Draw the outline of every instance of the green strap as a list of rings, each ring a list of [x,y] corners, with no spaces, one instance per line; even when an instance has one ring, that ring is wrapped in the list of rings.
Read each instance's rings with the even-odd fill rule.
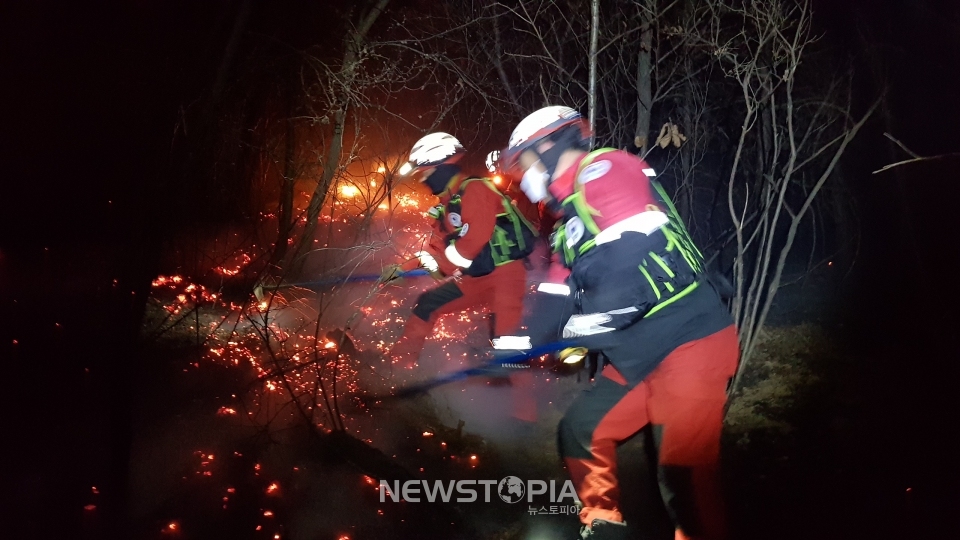
[[[648,252],[651,257],[667,274],[671,279],[675,277],[675,274],[657,254],[653,252]]]
[[[579,176],[583,170],[593,162],[593,160],[603,154],[617,150],[609,147],[605,147],[593,151],[587,154],[587,155],[580,163],[574,177],[575,186],[579,187],[583,185],[578,182]]]
[[[657,181],[651,181],[650,183],[660,196],[667,206],[667,211],[670,223],[662,229],[668,240],[668,249],[675,244],[680,248],[680,251],[689,265],[697,272],[702,272],[702,267],[703,255],[692,240],[674,204],[662,186]]]
[[[514,223],[515,231],[519,240],[522,249],[524,246],[520,226],[521,223],[527,227],[536,234],[536,229],[518,210],[507,196],[495,186],[491,180],[487,178],[469,178],[461,185],[461,189],[470,182],[480,180],[489,189],[495,193],[500,197],[504,212],[497,216],[510,215],[511,220],[519,223]]]
[[[637,267],[645,277],[649,283],[651,288],[655,294],[658,302],[661,298],[661,294],[655,282],[650,275],[648,271],[644,268],[643,263]]]
[[[653,307],[644,317],[645,318],[655,313],[663,308],[684,297],[693,291],[699,286],[699,282],[694,282],[694,283],[685,288],[685,289],[668,300]],[[659,292],[658,297],[659,299]]]
[[[594,212],[586,203],[585,198],[582,192],[575,192],[564,200],[563,205],[568,203],[573,206],[576,213],[583,223],[586,228],[591,234],[596,235],[600,233],[600,229],[593,218]]]
[[[494,258],[495,265],[500,265],[510,260],[510,248],[517,246],[521,252],[526,248],[523,232],[525,226],[534,236],[538,236],[537,230],[519,211],[508,197],[502,192],[488,178],[472,177],[467,179],[458,186],[457,193],[450,200],[459,203],[461,199],[461,194],[466,186],[472,182],[479,181],[485,186],[500,197],[503,209],[502,213],[497,214],[497,218],[506,216],[512,224],[516,243],[510,241],[504,229],[497,224],[490,242],[491,246],[491,252]]]

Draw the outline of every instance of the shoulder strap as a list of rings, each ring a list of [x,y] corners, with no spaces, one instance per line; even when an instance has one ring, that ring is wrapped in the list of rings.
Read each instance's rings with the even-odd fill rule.
[[[494,192],[502,196],[503,194],[488,178],[476,177],[469,177],[459,184],[457,191],[457,194],[462,194],[466,186],[472,182],[476,181],[480,181],[487,187]]]

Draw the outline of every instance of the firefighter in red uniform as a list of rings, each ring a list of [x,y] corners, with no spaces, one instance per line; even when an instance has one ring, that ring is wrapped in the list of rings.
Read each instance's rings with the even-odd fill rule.
[[[483,306],[492,314],[494,339],[514,334],[521,320],[526,280],[526,271],[523,259],[533,250],[536,234],[534,227],[524,219],[511,201],[501,193],[489,179],[465,175],[457,164],[464,152],[463,146],[451,135],[439,132],[426,135],[414,145],[405,172],[427,185],[441,201],[430,213],[434,221],[429,253],[420,252],[415,260],[429,270],[452,278],[420,295],[399,339],[390,352],[394,362],[406,368],[414,367],[427,337],[432,333],[434,325],[441,315]],[[536,421],[536,405],[531,391],[532,375],[529,370],[517,369],[509,372],[514,398],[513,417],[526,422]],[[384,270],[382,281],[389,282],[409,268],[394,264]]]
[[[511,171],[501,169],[500,150],[495,150],[487,154],[485,163],[488,171],[494,175],[494,180],[500,191],[510,198],[523,217],[534,226],[538,236],[542,238],[547,238],[555,222],[555,217],[543,203],[536,203],[529,200],[520,189],[520,178],[511,175]],[[528,269],[539,269],[543,263],[549,264],[550,252],[548,244],[542,241],[537,241],[533,252],[528,259],[534,264],[528,265]]]
[[[725,524],[718,470],[721,431],[728,383],[735,371],[740,352],[734,323],[716,290],[705,277],[703,258],[662,188],[649,178],[655,175],[645,161],[627,152],[610,149],[589,151],[590,130],[579,114],[568,107],[546,107],[528,116],[515,128],[504,156],[505,165],[524,171],[521,187],[532,201],[547,201],[560,217],[553,246],[571,272],[568,282],[578,310],[566,323],[561,333],[589,350],[599,351],[605,365],[592,387],[576,398],[559,424],[558,444],[581,501],[582,538],[626,538],[626,528],[620,509],[616,465],[616,445],[651,423],[658,456],[658,479],[662,497],[676,528],[676,538],[724,538]]]

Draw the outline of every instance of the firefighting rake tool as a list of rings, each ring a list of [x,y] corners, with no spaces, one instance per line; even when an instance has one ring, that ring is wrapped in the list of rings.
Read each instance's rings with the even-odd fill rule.
[[[477,366],[457,371],[420,383],[401,388],[392,394],[384,396],[373,396],[363,399],[369,402],[398,400],[413,397],[424,393],[436,387],[478,376],[502,375],[511,368],[515,368],[543,355],[559,352],[577,346],[575,342],[565,340],[548,343],[520,351],[510,351],[510,356],[500,356],[508,351],[498,350],[494,353],[494,358]]]
[[[369,282],[378,281],[382,278],[381,274],[354,274],[356,275],[342,276],[322,280],[298,282],[284,283],[277,285],[268,285],[262,282],[256,285],[253,292],[258,301],[263,301],[265,292],[274,291],[289,288],[301,288],[313,290],[350,283]],[[401,277],[419,277],[432,275],[427,270],[421,269],[415,269],[413,270],[401,273]]]

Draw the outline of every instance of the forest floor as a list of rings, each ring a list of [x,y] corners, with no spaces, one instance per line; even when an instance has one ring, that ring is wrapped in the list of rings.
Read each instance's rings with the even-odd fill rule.
[[[569,402],[590,383],[582,377],[559,377],[547,368],[536,369],[534,390],[540,415],[534,426],[519,426],[510,419],[511,392],[505,381],[476,379],[443,387],[406,402],[370,408],[356,400],[340,399],[349,438],[309,429],[283,400],[261,401],[255,411],[237,407],[237,396],[248,389],[249,379],[241,369],[204,362],[189,327],[167,334],[148,351],[144,376],[152,381],[139,396],[132,463],[132,503],[140,538],[273,538],[359,540],[370,538],[474,538],[486,540],[576,538],[579,523],[560,500],[552,506],[547,495],[510,505],[499,498],[494,485],[489,502],[394,502],[386,492],[383,501],[377,477],[435,480],[499,480],[508,476],[554,483],[559,494],[566,476],[556,452],[556,426]],[[767,327],[728,408],[723,444],[724,472],[734,538],[883,538],[915,521],[913,496],[905,478],[878,472],[887,459],[871,412],[876,406],[877,387],[841,341],[842,327],[794,322],[783,316],[780,326]],[[620,446],[623,513],[637,538],[673,538],[651,471],[642,433]],[[426,378],[443,369],[439,339],[429,340],[418,369],[391,384]],[[376,386],[384,381],[365,374],[362,364],[375,364],[377,354],[358,352],[359,381]]]

